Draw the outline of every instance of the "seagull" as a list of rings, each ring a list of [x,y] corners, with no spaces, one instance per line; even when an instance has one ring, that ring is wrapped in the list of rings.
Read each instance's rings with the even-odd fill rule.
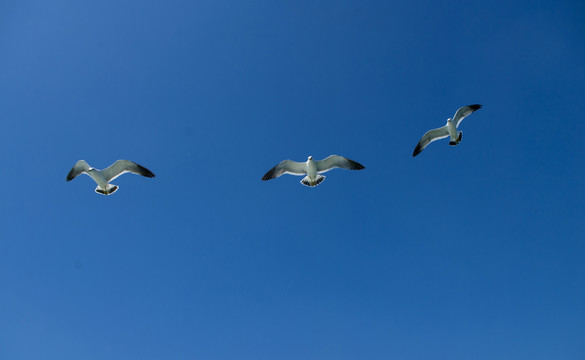
[[[433,141],[445,138],[450,136],[450,145],[458,145],[462,138],[462,132],[457,133],[457,128],[463,119],[475,111],[481,108],[483,105],[475,104],[473,105],[465,106],[458,109],[454,115],[453,119],[449,118],[446,125],[440,128],[434,129],[429,131],[423,135],[413,152],[413,157],[419,154],[427,146]]]
[[[365,168],[364,166],[354,161],[338,155],[332,155],[322,160],[313,160],[313,156],[309,156],[306,162],[297,162],[290,160],[284,160],[267,172],[261,179],[264,181],[276,178],[286,173],[299,176],[307,175],[300,181],[303,185],[311,187],[319,185],[326,177],[320,174],[335,168],[340,168],[352,170],[360,170]]]
[[[86,174],[92,178],[98,185],[95,189],[95,192],[104,195],[110,195],[117,191],[119,187],[108,183],[126,172],[128,172],[151,178],[155,177],[154,173],[142,166],[133,162],[126,160],[118,160],[106,169],[100,170],[89,166],[87,162],[83,160],[79,160],[70,171],[66,178],[67,183],[72,180],[80,174]]]

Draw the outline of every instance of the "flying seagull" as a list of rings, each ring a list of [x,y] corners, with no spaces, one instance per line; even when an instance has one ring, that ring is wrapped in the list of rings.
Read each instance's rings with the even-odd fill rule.
[[[303,185],[311,187],[319,185],[326,177],[320,174],[335,168],[340,168],[352,170],[360,170],[365,168],[364,166],[354,161],[338,155],[332,155],[322,160],[313,160],[313,156],[309,156],[306,162],[297,162],[290,160],[284,160],[267,172],[261,179],[264,181],[276,178],[286,173],[299,176],[307,175],[300,181]]]
[[[453,119],[449,118],[446,125],[440,128],[434,129],[426,132],[420,140],[413,152],[413,157],[419,154],[427,146],[433,141],[445,138],[450,136],[450,145],[458,145],[462,138],[462,132],[457,132],[457,128],[463,119],[475,111],[481,108],[483,105],[475,104],[473,105],[465,106],[458,109],[454,115]]]
[[[100,170],[89,166],[87,162],[83,160],[79,160],[70,171],[66,177],[66,181],[70,181],[81,174],[86,174],[92,178],[98,185],[95,189],[95,192],[100,194],[107,195],[113,194],[120,187],[108,183],[126,172],[128,172],[151,178],[155,177],[154,173],[142,166],[133,162],[126,160],[118,160],[106,169]]]

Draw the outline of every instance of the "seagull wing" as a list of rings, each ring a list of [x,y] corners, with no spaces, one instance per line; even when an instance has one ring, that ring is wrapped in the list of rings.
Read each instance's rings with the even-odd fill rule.
[[[103,174],[108,182],[127,172],[136,174],[151,178],[155,177],[154,173],[142,166],[133,162],[126,160],[118,160],[110,166],[103,170]]]
[[[79,160],[70,171],[66,177],[66,181],[70,181],[72,180],[79,175],[84,173],[89,175],[88,171],[90,167],[87,162],[83,160]]]
[[[447,126],[443,126],[443,127],[431,130],[424,134],[415,148],[413,153],[413,157],[414,157],[424,150],[425,147],[433,141],[445,138],[449,136],[449,132],[448,131]]]
[[[357,162],[338,155],[332,155],[322,160],[316,161],[316,165],[318,173],[323,173],[335,168],[341,168],[351,170],[360,170],[366,168]]]
[[[462,120],[469,115],[482,107],[482,105],[476,104],[473,105],[465,106],[458,109],[455,114],[453,120],[454,124],[455,123],[456,127],[458,127]]]
[[[307,173],[306,167],[306,163],[302,162],[297,162],[290,160],[284,160],[274,167],[267,172],[262,178],[263,182],[264,181],[276,178],[286,173],[294,175],[306,175]]]

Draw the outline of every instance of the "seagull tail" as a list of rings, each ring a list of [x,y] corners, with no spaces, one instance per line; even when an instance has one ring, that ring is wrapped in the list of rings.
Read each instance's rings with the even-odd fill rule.
[[[459,133],[458,137],[456,141],[452,141],[452,139],[449,144],[452,145],[457,145],[461,142],[462,136],[462,132],[459,132]]]
[[[325,176],[319,174],[318,173],[314,179],[312,179],[308,176],[307,176],[300,181],[303,185],[307,186],[312,187],[319,185],[325,178]]]
[[[114,185],[108,184],[106,189],[105,190],[98,186],[97,188],[96,186],[95,192],[104,195],[110,195],[117,191],[119,187],[116,185]]]

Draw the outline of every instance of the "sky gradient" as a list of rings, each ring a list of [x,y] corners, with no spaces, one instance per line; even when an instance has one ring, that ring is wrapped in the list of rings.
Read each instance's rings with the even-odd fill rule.
[[[585,131],[585,3],[578,1],[211,1],[8,1],[0,2],[0,160],[0,220],[0,359],[9,359],[469,359],[583,359],[585,355],[585,147],[578,142]],[[321,159],[335,153],[363,163],[365,171],[333,170],[318,188],[306,188],[292,175],[262,183],[261,176],[281,160]],[[102,170],[119,158],[137,162],[156,173],[154,180],[126,174],[112,182],[121,188],[112,196],[97,195],[92,179],[84,175],[67,184],[65,176],[79,158]],[[462,143],[452,148],[445,139],[431,144],[415,159],[411,152],[425,131],[444,125],[460,106],[477,103],[484,105],[461,123]]]

